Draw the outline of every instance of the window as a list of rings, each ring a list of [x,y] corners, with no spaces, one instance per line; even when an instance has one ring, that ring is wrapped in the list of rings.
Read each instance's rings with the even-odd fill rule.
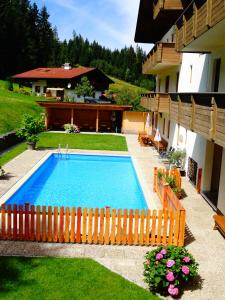
[[[165,133],[165,123],[166,121],[164,117],[163,122],[163,136]]]
[[[35,93],[40,93],[40,86],[35,86]]]
[[[172,34],[171,37],[171,41],[173,44],[174,40],[174,34]]]
[[[169,140],[170,134],[170,120],[168,120],[168,126],[167,137]]]
[[[176,79],[176,92],[178,92],[179,78],[179,72],[177,72]]]
[[[169,92],[169,88],[170,76],[166,76],[165,89],[165,93],[168,93]]]
[[[158,92],[160,92],[161,84],[161,79],[159,79],[158,82]]]
[[[47,89],[47,86],[44,86],[43,88],[43,92],[46,93]]]

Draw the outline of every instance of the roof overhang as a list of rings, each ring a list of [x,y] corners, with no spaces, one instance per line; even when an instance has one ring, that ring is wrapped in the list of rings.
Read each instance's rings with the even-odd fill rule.
[[[179,10],[174,10],[162,12],[159,17],[157,17],[154,21],[153,16],[153,0],[140,0],[138,16],[134,41],[138,43],[154,43],[160,41],[162,38],[169,30],[174,24],[177,19],[182,12]]]
[[[105,104],[96,104],[82,103],[70,102],[66,102],[46,101],[36,101],[39,105],[45,108],[49,108],[66,109],[88,110],[105,110],[122,111],[129,110],[133,107],[130,105],[125,105],[109,104],[103,103]]]

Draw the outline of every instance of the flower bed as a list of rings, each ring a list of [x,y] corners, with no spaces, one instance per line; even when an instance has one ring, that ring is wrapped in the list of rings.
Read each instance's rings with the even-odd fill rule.
[[[151,291],[159,293],[162,295],[170,295],[173,297],[177,297],[185,286],[185,282],[186,283],[192,280],[197,276],[198,266],[193,256],[183,247],[169,246],[166,248],[160,246],[156,249],[149,252],[145,255],[146,260],[144,263],[144,272],[145,282],[148,283],[149,287]]]

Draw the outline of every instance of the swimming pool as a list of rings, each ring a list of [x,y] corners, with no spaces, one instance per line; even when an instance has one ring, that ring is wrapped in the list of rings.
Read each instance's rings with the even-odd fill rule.
[[[76,207],[99,208],[106,207],[128,209],[147,209],[147,205],[130,156],[112,156],[94,155],[72,154],[64,155],[52,154],[32,175],[4,204],[24,204],[27,202],[31,205],[61,206]]]

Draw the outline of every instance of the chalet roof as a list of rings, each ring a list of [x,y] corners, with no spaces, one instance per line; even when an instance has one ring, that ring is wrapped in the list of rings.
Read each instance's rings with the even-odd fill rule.
[[[22,73],[13,76],[14,79],[72,79],[93,72],[99,72],[103,75],[111,82],[112,82],[106,75],[99,70],[95,68],[88,68],[80,67],[78,68],[65,69],[63,68],[39,68]]]

